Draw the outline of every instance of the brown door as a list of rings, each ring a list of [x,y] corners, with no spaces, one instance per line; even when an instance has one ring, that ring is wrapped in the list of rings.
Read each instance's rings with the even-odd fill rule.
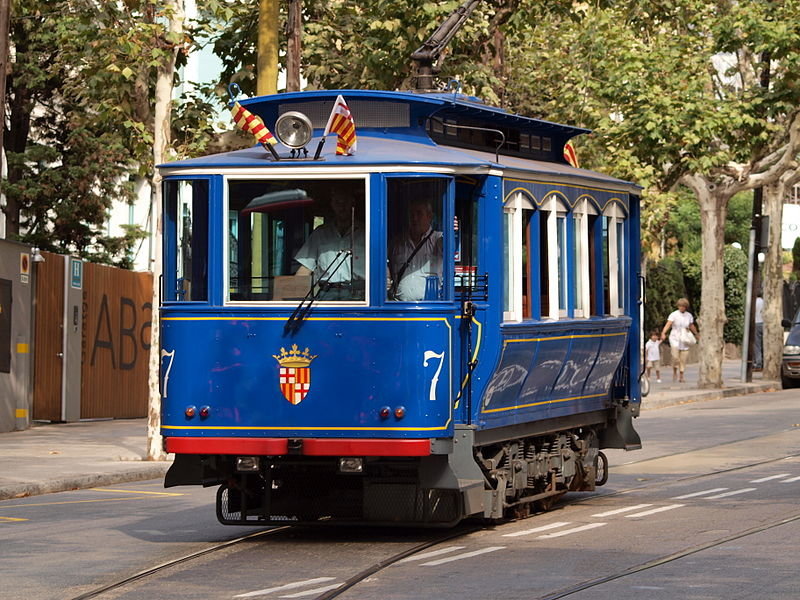
[[[62,379],[63,335],[64,285],[64,257],[56,254],[41,252],[46,261],[36,263],[36,293],[34,355],[34,373],[33,420],[62,421]]]
[[[83,346],[80,418],[134,418],[147,416],[150,334],[152,290],[152,274],[132,272],[103,265],[84,263],[83,320]]]

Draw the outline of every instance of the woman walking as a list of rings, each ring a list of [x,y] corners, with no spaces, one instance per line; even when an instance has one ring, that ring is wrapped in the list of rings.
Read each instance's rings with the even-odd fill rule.
[[[689,347],[696,342],[695,336],[699,336],[692,314],[688,312],[689,303],[686,298],[680,298],[676,303],[677,309],[670,314],[661,334],[661,340],[665,341],[667,332],[671,329],[669,337],[673,370],[673,382],[679,377],[679,382],[685,382],[684,374]]]

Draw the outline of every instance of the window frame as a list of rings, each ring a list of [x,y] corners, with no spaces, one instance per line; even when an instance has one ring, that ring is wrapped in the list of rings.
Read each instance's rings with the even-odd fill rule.
[[[527,194],[521,191],[517,191],[504,203],[503,212],[504,266],[505,278],[503,294],[503,322],[522,322],[524,318],[523,261],[523,235],[528,235],[529,247],[531,237],[529,233],[531,224],[535,224],[535,215],[539,209],[535,204],[535,200]],[[534,274],[529,259],[528,264],[528,303],[532,314],[533,300],[533,287],[531,278]],[[526,209],[533,212],[528,222],[527,233],[523,231],[523,213]]]
[[[381,174],[379,179],[381,187],[380,193],[382,200],[380,214],[376,214],[375,218],[381,220],[379,231],[383,232],[380,242],[384,247],[379,251],[383,256],[384,267],[381,274],[375,275],[382,280],[381,285],[382,294],[376,298],[376,304],[393,307],[413,305],[434,306],[441,307],[443,303],[452,303],[455,298],[455,237],[453,227],[455,212],[455,196],[456,176],[452,174],[441,173],[415,172],[405,172],[389,173]],[[397,179],[436,179],[445,181],[446,185],[442,201],[442,282],[443,298],[434,300],[390,300],[387,296],[389,285],[389,271],[388,267],[390,239],[387,220],[389,212],[389,182]],[[445,227],[445,223],[451,223],[450,229]]]
[[[230,181],[314,181],[335,180],[358,181],[363,183],[364,188],[365,284],[364,300],[315,300],[315,305],[334,306],[364,306],[370,304],[371,226],[371,173],[326,173],[306,172],[302,173],[283,172],[279,173],[259,174],[245,173],[224,175],[222,182],[222,217],[220,221],[222,244],[222,259],[221,264],[222,274],[223,306],[246,306],[250,305],[282,307],[298,305],[296,300],[231,300],[230,263],[230,185]]]
[[[605,315],[620,316],[625,314],[625,295],[627,284],[625,277],[626,273],[625,259],[627,251],[625,244],[627,215],[618,201],[611,201],[604,209],[602,216],[608,219],[608,257],[603,267],[608,267],[609,305],[604,307]]]

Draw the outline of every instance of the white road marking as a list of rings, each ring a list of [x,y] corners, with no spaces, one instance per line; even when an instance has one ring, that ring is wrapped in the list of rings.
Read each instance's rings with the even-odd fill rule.
[[[280,596],[280,598],[299,598],[307,596],[314,596],[340,587],[341,583],[337,583],[330,585],[326,586],[292,594]]]
[[[736,490],[724,493],[706,497],[705,499],[717,499],[731,496],[749,492],[754,491],[758,488],[742,488],[744,489]]]
[[[482,549],[436,560],[424,563],[420,566],[436,566],[450,562],[475,556],[499,550],[505,549],[505,547],[488,547]]]
[[[790,483],[798,481],[800,481],[800,476],[796,476],[782,481],[779,483]]]
[[[306,580],[291,583],[280,586],[241,594],[234,596],[234,598],[248,598],[266,595],[275,592],[288,590],[333,580],[336,578],[334,577],[320,577],[312,579]]]
[[[722,487],[720,488],[715,488],[698,492],[683,495],[671,498],[672,499],[685,499],[714,493],[724,491],[730,489],[726,487]]]
[[[417,555],[414,555],[401,560],[394,564],[401,564],[409,562],[422,560],[436,556],[449,553],[454,551],[463,549],[463,546],[455,546],[451,547],[448,547]]]
[[[530,529],[507,534],[503,534],[503,537],[515,537],[527,535],[568,525],[571,523],[569,522],[557,522],[531,529]]]
[[[538,539],[549,539],[563,536],[583,531],[592,529],[606,525],[606,523],[595,523],[591,524],[585,525],[570,529],[549,534],[538,536]]]
[[[650,515],[666,511],[685,506],[684,504],[675,504],[671,505],[664,506],[634,514],[626,515],[626,518],[636,518]]]
[[[787,477],[791,474],[786,473],[785,474],[781,474],[769,476],[754,480],[750,481],[750,483],[760,483],[776,479],[780,479],[786,477]]]
[[[595,514],[591,515],[593,517],[604,517],[631,511],[652,506],[652,504],[641,504],[623,508]]]

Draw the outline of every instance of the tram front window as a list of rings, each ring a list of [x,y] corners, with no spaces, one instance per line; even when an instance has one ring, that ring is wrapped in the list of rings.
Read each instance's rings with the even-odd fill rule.
[[[230,180],[229,185],[228,218],[228,262],[229,298],[233,301],[301,301],[310,291],[317,301],[364,301],[366,285],[365,180],[304,179],[300,180]]]

